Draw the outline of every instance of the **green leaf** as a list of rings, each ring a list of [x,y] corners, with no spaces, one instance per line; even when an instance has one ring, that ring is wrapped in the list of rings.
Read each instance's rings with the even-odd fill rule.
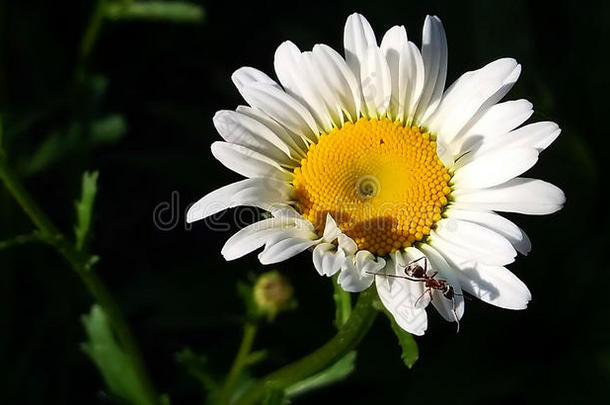
[[[260,350],[249,353],[248,355],[244,362],[246,366],[251,366],[260,362],[264,360],[268,355],[268,351],[266,350]]]
[[[215,397],[219,391],[220,385],[218,381],[208,369],[207,358],[202,355],[196,355],[191,349],[187,348],[176,354],[176,359],[186,370],[189,374],[199,381],[211,397]]]
[[[91,311],[88,315],[84,315],[82,319],[88,339],[86,343],[82,343],[82,349],[93,361],[101,373],[109,389],[113,394],[130,403],[141,405],[155,405],[153,400],[151,400],[137,375],[127,354],[119,345],[111,330],[107,316],[100,305],[92,305]]]
[[[386,310],[385,313],[389,320],[390,320],[392,329],[398,339],[400,345],[402,349],[401,357],[403,361],[408,368],[411,368],[418,359],[419,355],[418,347],[416,342],[412,335],[401,328],[396,322],[391,314]]]
[[[80,199],[75,202],[76,213],[77,217],[77,223],[75,227],[75,244],[77,250],[82,250],[90,230],[94,203],[97,190],[98,171],[94,172],[85,172],[82,178],[81,195]]]
[[[252,285],[242,281],[237,281],[237,291],[238,295],[242,300],[246,309],[246,314],[247,318],[252,319],[258,318],[258,309],[254,301],[253,294],[253,289]]]
[[[175,1],[142,1],[125,4],[116,3],[110,4],[106,7],[106,17],[113,20],[131,20],[135,19],[140,20],[148,20],[167,21],[181,23],[197,23],[203,21],[204,15],[204,11],[201,6],[193,4]]]
[[[35,152],[22,163],[22,170],[26,175],[30,175],[40,172],[63,158],[78,151],[83,151],[111,143],[115,142],[123,136],[127,129],[127,126],[122,116],[116,114],[112,114],[93,121],[87,129],[79,122],[72,122],[66,129],[54,131],[43,141]]]
[[[289,387],[285,391],[287,397],[291,398],[316,389],[319,389],[345,379],[348,375],[352,373],[355,368],[356,351],[351,351],[338,361],[328,368]]]
[[[127,126],[123,117],[118,114],[111,114],[95,121],[91,124],[90,133],[90,143],[94,146],[113,143],[119,140],[127,130]]]
[[[262,401],[262,405],[282,405],[286,403],[284,391],[280,389],[272,387],[267,387],[264,394]]]

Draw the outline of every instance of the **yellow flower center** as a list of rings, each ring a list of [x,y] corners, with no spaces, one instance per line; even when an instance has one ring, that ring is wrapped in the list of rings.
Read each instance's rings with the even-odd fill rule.
[[[302,215],[314,224],[319,235],[323,232],[327,214],[331,214],[342,231],[356,242],[359,249],[368,250],[381,256],[421,240],[441,217],[441,213],[451,190],[448,184],[451,177],[436,154],[436,142],[425,132],[414,126],[409,127],[387,119],[370,119],[362,118],[354,124],[349,121],[341,128],[322,135],[317,144],[311,145],[299,168],[295,168],[293,185],[295,190],[296,207]]]

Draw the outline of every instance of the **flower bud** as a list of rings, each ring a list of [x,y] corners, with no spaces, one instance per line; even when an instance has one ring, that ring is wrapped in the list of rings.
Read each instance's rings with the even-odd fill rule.
[[[293,289],[289,282],[277,271],[272,271],[263,274],[258,278],[254,286],[253,298],[260,314],[266,316],[269,321],[273,320],[278,313],[292,309],[296,306],[296,302],[293,297]]]

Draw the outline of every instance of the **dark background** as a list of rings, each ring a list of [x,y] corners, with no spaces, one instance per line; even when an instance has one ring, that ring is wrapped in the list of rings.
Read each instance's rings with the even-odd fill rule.
[[[554,120],[564,131],[528,175],[550,181],[567,192],[565,209],[549,217],[510,216],[527,230],[534,244],[531,254],[508,267],[529,285],[534,298],[526,311],[514,312],[498,309],[476,300],[468,302],[460,333],[431,310],[429,332],[418,340],[421,358],[410,371],[401,362],[399,348],[385,318],[379,317],[360,347],[356,372],[347,381],[301,398],[294,403],[415,404],[517,404],[607,402],[610,380],[610,335],[607,258],[609,237],[605,167],[608,157],[608,21],[610,17],[608,2],[369,1],[276,3],[203,2],[206,13],[204,24],[178,24],[163,22],[107,22],[90,59],[86,83],[75,86],[74,72],[78,46],[94,4],[92,2],[3,1],[0,11],[0,109],[4,123],[4,143],[12,162],[38,201],[67,233],[74,224],[73,202],[78,194],[83,170],[101,171],[91,250],[100,255],[99,274],[108,283],[133,326],[158,389],[170,395],[173,404],[193,404],[204,398],[200,386],[176,361],[175,354],[186,347],[207,356],[211,369],[225,373],[239,342],[242,305],[235,292],[235,282],[263,269],[254,255],[228,264],[221,259],[220,248],[232,232],[210,231],[201,222],[188,229],[182,224],[187,205],[215,188],[239,178],[212,158],[209,143],[219,139],[210,120],[217,109],[232,109],[243,102],[229,80],[231,72],[246,64],[271,73],[274,48],[288,38],[305,50],[321,42],[341,51],[345,17],[357,10],[370,19],[379,39],[390,26],[404,24],[412,40],[419,44],[425,14],[438,14],[445,24],[449,46],[448,82],[497,58],[512,55],[523,65],[523,74],[508,99],[528,98],[535,105],[534,121]],[[67,264],[48,246],[33,243],[0,252],[0,404],[105,404],[103,380],[78,345],[85,340],[79,317],[90,309],[91,299]],[[292,280],[300,306],[261,331],[256,348],[268,347],[273,355],[254,370],[259,375],[310,352],[333,335],[332,284],[314,271],[309,254],[305,254],[275,267]],[[0,186],[0,240],[31,231],[32,225],[4,188]],[[153,224],[153,210],[161,203],[171,203],[173,191],[179,198],[173,204],[178,220],[171,230],[161,230]],[[52,135],[64,139],[50,159],[39,148]],[[110,115],[110,135],[93,136],[89,128]],[[169,210],[161,216],[170,222]]]

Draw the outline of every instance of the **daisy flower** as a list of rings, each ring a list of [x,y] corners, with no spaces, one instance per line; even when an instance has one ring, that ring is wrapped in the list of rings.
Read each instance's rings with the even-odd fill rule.
[[[520,76],[521,66],[512,58],[498,59],[479,69],[465,73],[445,90],[447,67],[447,40],[440,19],[430,15],[424,21],[421,49],[408,39],[404,26],[391,27],[379,44],[369,23],[362,15],[354,14],[347,19],[344,32],[345,58],[327,45],[317,45],[305,53],[288,40],[275,51],[274,66],[278,82],[257,69],[242,66],[231,78],[248,105],[217,112],[213,123],[224,141],[213,142],[211,152],[224,166],[247,178],[211,192],[193,205],[186,215],[189,223],[237,206],[253,206],[269,211],[270,217],[242,228],[228,240],[221,251],[226,260],[234,260],[264,246],[258,257],[262,264],[278,263],[310,249],[314,266],[321,276],[338,274],[338,283],[348,292],[359,292],[375,284],[381,301],[403,329],[419,336],[427,327],[426,304],[431,303],[446,320],[457,323],[464,313],[463,292],[502,308],[524,309],[531,297],[528,287],[505,267],[514,261],[518,251],[526,256],[532,245],[522,229],[496,212],[542,215],[558,211],[566,200],[562,191],[548,182],[519,176],[535,165],[540,152],[555,140],[561,131],[554,122],[541,122],[520,126],[532,115],[532,104],[525,100],[501,101]]]

